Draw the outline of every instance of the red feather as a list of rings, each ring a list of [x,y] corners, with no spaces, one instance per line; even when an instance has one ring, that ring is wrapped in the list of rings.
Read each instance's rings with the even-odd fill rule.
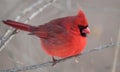
[[[21,23],[9,20],[4,21],[2,21],[6,24],[18,29],[30,32],[30,34],[36,35],[36,36],[40,38],[43,48],[47,54],[51,55],[52,56],[65,57],[73,56],[78,54],[82,52],[86,45],[86,37],[82,36],[81,33],[82,32],[87,32],[85,33],[90,32],[86,26],[88,26],[88,23],[84,13],[82,10],[80,10],[77,16],[70,16],[62,18],[56,19],[44,24],[45,25],[41,25],[34,27],[36,26],[33,26],[26,24]],[[83,26],[83,31],[81,31],[82,29]]]

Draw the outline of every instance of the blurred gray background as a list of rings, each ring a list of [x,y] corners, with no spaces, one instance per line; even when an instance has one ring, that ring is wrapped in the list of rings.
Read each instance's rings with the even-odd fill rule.
[[[86,48],[86,50],[94,48],[104,44],[110,43],[112,38],[112,42],[117,42],[120,22],[120,0],[56,0],[56,2],[46,8],[31,20],[27,23],[29,24],[37,26],[38,25],[43,24],[53,19],[66,16],[73,15],[77,14],[78,9],[81,8],[85,11],[89,24],[91,30],[91,34],[88,37],[88,42]],[[30,65],[43,63],[51,60],[50,56],[49,56],[42,50],[39,39],[38,37],[28,35],[28,33],[22,31],[15,35],[16,36],[12,39],[11,39],[4,49],[0,52],[0,70],[7,69],[15,67],[21,67]],[[82,55],[80,59],[78,59],[78,63],[75,62],[74,58],[64,62],[58,64],[54,67],[48,66],[50,67],[44,67],[33,70],[23,71],[26,72],[112,72],[112,70],[116,47],[115,46],[110,48],[98,51],[99,52],[93,52],[83,56]],[[3,20],[10,19],[14,20],[24,9],[28,7],[34,3],[38,1],[39,0],[0,0],[0,21]],[[0,37],[4,34],[9,27],[0,22]],[[49,0],[44,0],[43,2],[31,11],[28,13],[30,14],[39,8],[43,7],[43,6],[49,2]],[[26,15],[22,17],[20,21],[23,22],[28,17],[27,13]],[[120,54],[119,52],[117,64],[119,65],[120,63]],[[120,72],[120,66],[116,66],[116,72]]]

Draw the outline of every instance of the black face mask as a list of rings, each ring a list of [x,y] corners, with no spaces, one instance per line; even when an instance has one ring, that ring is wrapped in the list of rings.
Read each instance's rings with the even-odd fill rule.
[[[88,26],[89,25],[85,26],[78,25],[78,26],[81,36],[86,37],[88,35],[85,33],[83,33],[83,30],[87,28]]]

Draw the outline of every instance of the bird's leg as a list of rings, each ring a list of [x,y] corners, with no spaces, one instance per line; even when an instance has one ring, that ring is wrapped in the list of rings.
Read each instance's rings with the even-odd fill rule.
[[[78,62],[78,57],[75,56],[75,62],[78,63],[79,61]]]
[[[52,55],[52,59],[53,63],[52,66],[54,66],[57,62],[59,60],[55,59]]]
[[[77,56],[81,54],[78,54],[74,56],[75,58],[75,62],[78,63],[79,62],[78,59],[80,58]]]

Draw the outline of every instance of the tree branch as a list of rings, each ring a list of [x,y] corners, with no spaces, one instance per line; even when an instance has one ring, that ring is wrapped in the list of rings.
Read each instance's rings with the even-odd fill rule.
[[[11,26],[10,29],[9,28],[1,38],[0,41],[0,52],[4,49],[6,45],[15,35],[18,31],[17,29],[11,30]],[[15,19],[15,21],[19,21],[22,17],[23,16],[27,13],[31,11],[37,6],[43,2],[43,0],[38,0],[38,1],[34,3],[27,8],[24,9],[20,14],[21,15],[18,15]],[[24,22],[25,23],[27,23],[37,15],[50,5],[57,0],[52,0],[46,4],[42,7],[38,9],[29,16]]]
[[[17,69],[17,67],[9,69],[4,70],[0,70],[0,72],[14,72],[23,71],[35,69],[48,66],[52,66],[54,62],[53,61],[50,61],[40,64],[27,66],[23,67],[18,67]],[[8,29],[5,34],[4,34],[0,40],[0,51],[2,51],[6,45],[14,36],[18,31],[17,29],[16,29],[12,31],[10,30],[12,29]],[[86,51],[81,54],[80,54],[75,57],[79,57],[90,53],[95,52],[108,48],[115,46],[116,46],[116,43],[109,43],[104,45],[103,45],[93,49],[89,50]],[[41,4],[43,0],[38,0],[38,1],[34,3],[27,8],[21,12],[21,14],[16,17],[15,20],[16,21],[20,20],[22,17],[22,16],[26,14],[28,12],[33,10],[31,9],[34,9],[37,5]],[[36,10],[38,11],[33,12],[32,15],[27,18],[24,23],[26,23],[32,19],[38,14],[41,12],[47,7],[52,4],[55,0],[51,0],[51,1],[42,7],[38,9]],[[70,57],[69,57],[57,60],[57,64],[63,62],[72,58],[76,56],[72,56]],[[120,43],[117,43],[117,45],[120,45]],[[120,64],[118,65],[115,66],[120,66]]]
[[[47,62],[35,65],[25,66],[26,67],[13,68],[5,70],[0,70],[0,72],[16,72],[30,70],[35,69],[48,66],[52,66],[54,62],[53,61],[49,61]],[[116,43],[108,43],[109,44],[102,45],[93,49],[89,50],[86,51],[81,54],[74,56],[69,57],[60,59],[58,59],[56,63],[57,63],[57,64],[65,61],[70,59],[74,57],[79,57],[90,53],[99,51],[104,49],[111,48],[114,46],[116,46],[116,44]],[[120,41],[119,43],[117,43],[118,44],[120,45]],[[119,66],[118,64],[117,66]]]

